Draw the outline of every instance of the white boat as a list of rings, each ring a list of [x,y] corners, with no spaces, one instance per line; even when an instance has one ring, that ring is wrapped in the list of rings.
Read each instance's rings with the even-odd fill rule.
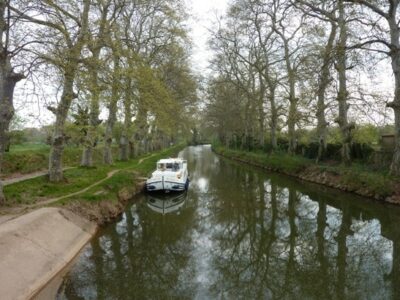
[[[153,172],[151,176],[146,182],[146,187],[148,191],[183,191],[187,189],[189,182],[187,166],[187,161],[180,158],[169,158],[167,159],[162,159],[157,162],[157,169]]]

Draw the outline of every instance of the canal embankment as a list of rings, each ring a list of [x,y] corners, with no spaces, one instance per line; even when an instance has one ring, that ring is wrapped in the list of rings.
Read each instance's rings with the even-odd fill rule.
[[[96,232],[97,225],[65,209],[55,208],[42,208],[0,225],[0,269],[2,270],[0,278],[0,295],[8,299],[29,299],[36,295],[47,283],[69,264]]]
[[[400,179],[389,176],[380,172],[375,172],[357,167],[346,167],[339,165],[330,165],[316,164],[311,160],[300,157],[287,155],[282,153],[258,153],[234,150],[219,146],[212,148],[214,152],[222,156],[227,158],[271,171],[280,173],[306,181],[323,185],[343,191],[353,193],[365,197],[388,203],[400,205]]]
[[[154,169],[155,162],[160,158],[177,154],[184,146],[180,145],[141,157],[129,162],[121,162],[116,164],[113,170],[104,173],[104,166],[97,169],[82,169],[78,168],[65,171],[70,180],[56,185],[52,185],[50,190],[46,178],[42,176],[7,185],[5,190],[11,197],[7,207],[2,210],[3,217],[7,217],[6,211],[15,213],[0,224],[0,254],[2,258],[0,264],[1,270],[8,270],[0,275],[0,295],[6,295],[10,299],[29,299],[37,295],[49,295],[41,290],[61,274],[79,253],[84,246],[95,234],[99,227],[115,220],[125,209],[128,204],[135,196],[143,191],[147,174]],[[31,196],[27,203],[21,205],[19,201],[13,201],[13,193],[21,192],[17,199],[21,199],[27,195]],[[85,186],[79,183],[78,173],[86,175],[82,180]]]
[[[85,245],[93,238],[100,226],[110,223],[122,213],[130,200],[136,195],[142,192],[144,185],[143,177],[131,182],[129,186],[121,187],[116,194],[117,200],[112,199],[92,202],[82,201],[70,201],[62,207],[42,207],[7,221],[0,225],[0,254],[2,258],[0,262],[0,270],[8,270],[0,275],[0,295],[7,295],[7,299],[49,299],[54,298],[57,292],[57,287],[62,281],[62,274],[66,273],[71,263]],[[49,289],[49,283],[55,282]]]

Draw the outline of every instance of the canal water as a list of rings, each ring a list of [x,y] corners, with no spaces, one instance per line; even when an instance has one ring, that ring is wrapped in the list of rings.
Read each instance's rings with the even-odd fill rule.
[[[400,208],[388,206],[319,186],[303,183],[293,179],[227,160],[215,155],[209,146],[187,147],[179,156],[188,160],[191,179],[189,191],[183,194],[153,195],[144,195],[128,208],[118,221],[101,230],[95,238],[87,245],[60,287],[57,299],[400,299]]]

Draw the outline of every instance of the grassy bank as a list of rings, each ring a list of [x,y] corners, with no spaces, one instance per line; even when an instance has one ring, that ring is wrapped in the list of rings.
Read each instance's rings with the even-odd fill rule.
[[[392,203],[400,204],[400,178],[393,177],[383,172],[375,172],[362,165],[354,164],[350,167],[345,167],[342,165],[315,164],[313,160],[310,160],[303,157],[291,156],[285,153],[272,153],[272,154],[248,152],[229,149],[217,146],[212,148],[215,152],[223,156],[273,171],[296,177],[308,181],[321,184],[375,199]]]
[[[5,155],[1,175],[3,179],[17,174],[25,174],[47,169],[49,156],[50,147],[45,144],[23,144],[21,145],[16,145],[11,147],[10,152],[5,153]],[[79,165],[82,152],[82,148],[79,147],[67,146],[64,151],[63,162],[64,166],[77,166]],[[94,149],[93,160],[95,164],[100,164],[102,161],[103,150],[100,146]],[[118,151],[118,147],[113,147],[114,156],[117,156]]]
[[[118,193],[125,187],[135,187],[136,177],[145,176],[153,169],[157,160],[163,157],[174,155],[184,147],[180,145],[162,151],[147,155],[125,162],[117,161],[113,166],[99,165],[94,168],[83,168],[79,167],[65,171],[65,181],[60,183],[50,183],[45,176],[35,178],[6,186],[4,190],[7,200],[7,205],[22,204],[26,204],[30,205],[47,200],[78,192],[107,177],[112,171],[119,170],[111,177],[85,192],[76,196],[69,198],[65,198],[59,201],[60,204],[65,204],[70,201],[81,200],[90,202],[103,201],[101,200],[114,201],[118,200]],[[142,163],[138,163],[142,160]]]

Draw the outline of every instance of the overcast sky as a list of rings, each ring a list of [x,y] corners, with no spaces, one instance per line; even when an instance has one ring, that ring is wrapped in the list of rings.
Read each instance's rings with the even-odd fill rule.
[[[189,22],[190,30],[191,28],[190,34],[192,38],[194,45],[192,59],[194,68],[198,68],[198,72],[202,73],[206,71],[208,66],[208,61],[212,54],[208,50],[207,41],[209,37],[209,29],[212,29],[217,17],[223,15],[227,6],[228,0],[186,0],[187,6],[191,15]]]

